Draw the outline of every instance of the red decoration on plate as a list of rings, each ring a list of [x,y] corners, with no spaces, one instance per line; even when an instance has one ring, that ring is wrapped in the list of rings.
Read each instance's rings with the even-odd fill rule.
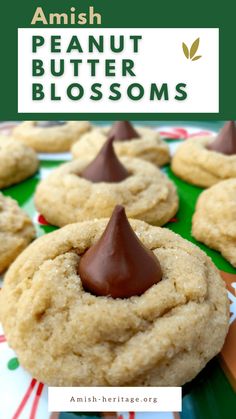
[[[21,401],[15,413],[12,418],[13,419],[18,419],[20,416],[24,408],[27,403],[34,388],[37,382],[37,380],[36,379],[32,379],[26,391],[24,396]]]
[[[197,136],[201,136],[210,135],[211,133],[210,131],[204,130],[197,131],[193,133],[188,132],[188,130],[184,128],[178,127],[174,127],[169,129],[171,130],[169,131],[159,131],[159,134],[163,137],[167,138],[168,139],[174,139],[172,140],[179,139],[186,139],[191,138]]]
[[[212,133],[208,131],[200,131],[195,133],[189,134],[190,135],[186,138],[191,138],[197,136],[205,136],[212,135]]]
[[[13,419],[17,419],[21,417],[21,414],[29,400],[32,393],[37,383],[37,379],[33,378],[30,383],[18,407],[12,418]],[[39,382],[38,383],[36,393],[35,393],[30,413],[29,419],[36,419],[37,411],[40,398],[41,397],[44,386],[45,385]]]
[[[174,217],[170,219],[169,222],[173,223],[178,222],[178,218],[176,217]]]
[[[0,335],[0,343],[2,343],[6,342],[6,339],[4,335]]]
[[[42,225],[50,225],[46,219],[45,219],[43,215],[39,214],[41,215],[38,215],[38,223]]]
[[[45,384],[39,383],[37,389],[36,394],[35,394],[31,410],[29,419],[36,419],[36,417],[39,401],[43,391],[44,385]]]

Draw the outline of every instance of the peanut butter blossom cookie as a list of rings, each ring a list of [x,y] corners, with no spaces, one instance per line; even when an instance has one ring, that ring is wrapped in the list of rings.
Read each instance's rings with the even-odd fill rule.
[[[26,179],[31,176],[37,171],[39,163],[37,156],[33,149],[9,137],[0,136],[0,187],[1,189],[18,183]]]
[[[208,187],[222,180],[236,177],[236,127],[234,122],[232,121],[226,123],[217,137],[212,136],[206,137],[194,138],[183,143],[178,149],[172,160],[172,169],[175,174],[187,182],[203,187]]]
[[[0,192],[0,246],[1,250],[0,255],[0,273],[4,272],[23,249],[32,241],[35,236],[35,230],[31,221],[27,214],[21,210],[16,201],[10,198],[3,196]]]
[[[109,137],[114,137],[114,147],[118,156],[137,157],[151,162],[160,166],[164,165],[170,161],[170,157],[168,145],[161,139],[159,133],[149,128],[145,128],[139,127],[134,129],[130,122],[126,121],[119,121],[114,124],[111,129],[107,128],[97,128],[82,136],[80,140],[73,145],[72,149],[72,153],[75,158],[94,158]]]
[[[190,380],[221,350],[228,329],[229,307],[225,285],[211,260],[198,248],[167,229],[151,226],[140,220],[127,220],[124,209],[118,206],[110,219],[95,220],[72,224],[38,239],[19,256],[7,273],[0,296],[0,315],[8,342],[16,352],[21,364],[38,380],[53,386],[179,386]]]
[[[192,223],[192,234],[197,240],[204,243],[211,248],[217,250],[236,268],[236,179],[230,179],[218,183],[205,191],[199,197]]]
[[[123,157],[119,160],[114,151],[113,146],[114,137],[110,137],[104,145],[94,160],[79,159],[61,166],[40,183],[36,191],[35,203],[38,210],[52,225],[63,226],[70,223],[97,218],[109,217],[115,205],[120,204],[124,205],[129,217],[136,218],[162,226],[174,216],[178,208],[178,198],[174,184],[156,167],[152,164],[143,160],[129,157]]]
[[[13,136],[18,140],[30,146],[39,152],[59,152],[68,151],[74,142],[78,140],[80,136],[91,129],[91,125],[86,121],[71,121],[67,122],[53,121],[24,121],[13,130]]]

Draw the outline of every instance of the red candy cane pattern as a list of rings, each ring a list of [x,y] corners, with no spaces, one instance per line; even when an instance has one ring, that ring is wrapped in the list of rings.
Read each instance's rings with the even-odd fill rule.
[[[18,419],[23,411],[35,387],[37,383],[37,379],[32,379],[20,403],[12,417],[12,419]],[[35,396],[34,397],[32,405],[29,419],[34,419],[36,418],[37,410],[40,398],[41,397],[44,386],[42,383],[38,383],[38,385]]]

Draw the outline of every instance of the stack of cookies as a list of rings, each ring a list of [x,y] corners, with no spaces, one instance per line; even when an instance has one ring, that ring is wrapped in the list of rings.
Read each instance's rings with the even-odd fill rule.
[[[62,124],[31,122],[22,123],[13,131],[14,142],[35,154],[32,150],[48,152],[71,150],[74,160],[60,166],[38,184],[35,193],[35,206],[49,223],[60,228],[37,239],[22,252],[34,235],[32,224],[12,200],[2,197],[0,201],[0,234],[7,238],[4,228],[9,227],[10,236],[19,250],[10,254],[2,270],[6,268],[21,251],[6,273],[0,297],[0,318],[9,343],[16,352],[21,364],[37,379],[47,384],[57,386],[179,386],[190,380],[221,350],[228,329],[229,307],[225,286],[215,266],[203,251],[163,226],[178,212],[179,200],[175,185],[159,167],[170,162],[169,148],[154,129],[133,127],[129,121],[118,121],[112,127],[94,128],[88,123],[71,122]],[[173,171],[183,163],[176,162],[178,151],[173,161]],[[213,141],[209,141],[209,148],[214,146]]]

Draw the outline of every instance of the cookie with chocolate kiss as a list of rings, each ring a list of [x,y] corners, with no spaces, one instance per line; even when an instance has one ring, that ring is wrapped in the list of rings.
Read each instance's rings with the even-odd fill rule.
[[[228,121],[223,127],[217,136],[210,135],[195,137],[194,138],[182,143],[177,149],[172,159],[171,168],[175,175],[179,177],[183,180],[197,186],[207,188],[221,181],[232,178],[236,178],[236,126],[234,121]]]
[[[140,138],[140,136],[138,132],[137,132],[129,121],[118,121],[113,124],[113,125],[108,135],[108,138],[113,137],[115,141],[124,141],[133,139]]]
[[[229,327],[229,302],[224,282],[210,258],[200,248],[168,229],[156,227],[136,219],[130,219],[131,229],[122,213],[123,209],[117,209],[112,222],[105,218],[71,224],[38,238],[17,257],[6,274],[0,296],[0,316],[6,337],[19,360],[26,370],[39,381],[51,386],[82,387],[118,387],[180,386],[193,379],[207,363],[221,351]],[[80,261],[84,263],[84,276],[87,272],[100,282],[109,277],[122,290],[127,291],[127,286],[137,294],[137,287],[142,295],[129,298],[114,298],[109,295],[100,297],[84,288],[77,271]],[[164,279],[152,286],[152,281],[147,282],[148,277],[157,282],[159,271],[154,255],[159,258]],[[109,239],[103,237],[105,229],[107,235],[109,222]],[[140,244],[139,239],[153,254]]]
[[[232,155],[236,154],[236,126],[234,121],[229,121],[224,125],[216,139],[206,147],[210,150],[218,152],[227,155]]]
[[[69,151],[73,144],[79,140],[81,136],[91,129],[91,124],[86,121],[23,121],[14,128],[12,134],[18,140],[30,146],[35,150],[39,152],[60,152]]]
[[[100,151],[96,157],[82,172],[80,176],[94,183],[98,182],[117,183],[122,181],[126,179],[129,175],[129,173],[119,160],[115,153],[113,146],[114,137],[110,137],[103,146]]]
[[[35,194],[35,204],[38,210],[52,225],[61,226],[75,222],[97,219],[111,216],[115,205],[120,204],[125,206],[128,217],[140,219],[155,225],[164,225],[176,214],[178,207],[178,196],[174,185],[165,174],[152,164],[141,159],[126,156],[116,157],[116,144],[104,136],[104,142],[95,158],[88,156],[84,158],[79,158],[71,162],[61,165],[56,169],[45,179],[41,181]]]
[[[132,296],[140,296],[153,285],[159,282],[162,278],[162,272],[160,264],[154,253],[143,245],[132,229],[126,216],[124,206],[117,205],[104,232],[99,241],[87,250],[85,254],[81,257],[78,268],[78,273],[81,279],[84,289],[97,296],[110,296],[114,298],[128,298]]]
[[[150,162],[158,166],[162,166],[170,161],[170,157],[169,148],[166,142],[162,140],[159,133],[155,129],[144,126],[133,127],[129,121],[117,121],[110,127],[107,126],[103,127],[98,127],[82,136],[81,139],[74,144],[71,151],[74,158],[94,158],[108,138],[112,136],[114,137],[114,147],[118,157],[125,157],[140,158]]]

